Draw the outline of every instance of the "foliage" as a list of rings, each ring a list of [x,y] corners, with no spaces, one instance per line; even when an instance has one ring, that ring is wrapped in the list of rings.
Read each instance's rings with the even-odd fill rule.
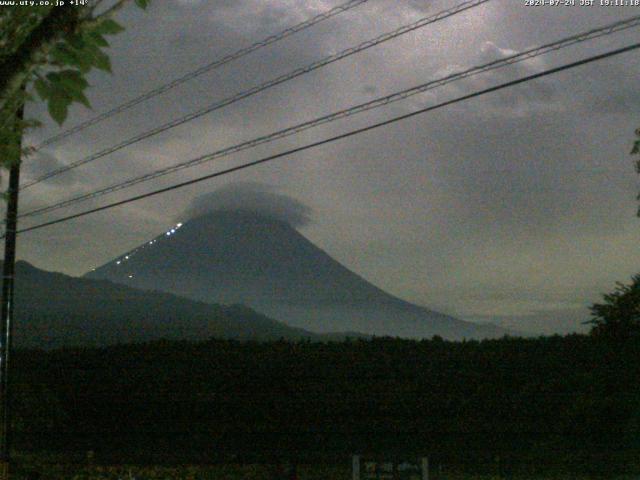
[[[69,107],[74,101],[90,107],[85,91],[89,85],[85,75],[94,68],[111,72],[110,58],[105,51],[109,45],[106,37],[117,34],[125,29],[111,17],[128,1],[118,0],[105,10],[97,12],[100,1],[84,7],[66,7],[50,5],[15,8],[6,7],[0,11],[0,166],[7,166],[20,158],[20,153],[28,153],[28,150],[21,150],[21,137],[26,129],[39,125],[36,121],[28,119],[24,120],[19,112],[26,101],[35,99],[31,88],[32,83],[39,98],[47,103],[49,114],[58,124],[62,124],[67,116]],[[135,0],[139,7],[146,8],[149,0]]]
[[[41,480],[271,480],[283,477],[273,477],[274,466],[257,464],[249,465],[191,465],[176,467],[121,465],[117,466],[72,466],[56,464],[42,464],[28,471],[46,471]],[[298,469],[298,479],[303,480],[346,480],[353,478],[347,461],[334,465],[301,465]],[[523,474],[508,476],[512,480],[630,480],[638,477],[564,474],[538,475]],[[437,471],[431,473],[430,478],[437,480],[502,480],[506,478],[495,474],[484,474],[449,471]],[[18,480],[25,480],[29,478],[26,473],[13,476]]]
[[[640,155],[640,127],[635,130],[636,137],[638,137],[634,142],[632,149],[630,153],[632,155]],[[640,174],[640,158],[635,164],[636,173]],[[637,215],[640,216],[640,206],[637,211]],[[640,195],[639,193],[636,200],[640,200]]]
[[[159,459],[168,464],[214,462],[266,463],[287,454],[305,465],[333,459],[333,464],[347,463],[351,452],[385,452],[389,454],[429,454],[434,465],[488,474],[496,471],[496,455],[506,472],[528,469],[532,476],[551,471],[605,471],[611,474],[638,467],[637,420],[639,413],[640,342],[606,342],[597,337],[576,335],[535,339],[506,339],[477,342],[417,341],[386,338],[325,343],[276,341],[265,343],[214,340],[198,343],[164,341],[109,347],[17,352],[15,361],[25,393],[37,382],[57,401],[46,402],[57,429],[47,432],[18,431],[14,436],[17,448],[84,452],[95,449],[96,463],[158,463]]]
[[[616,339],[626,339],[630,337],[636,337],[640,336],[640,274],[632,276],[632,282],[629,286],[618,282],[615,290],[611,293],[604,295],[604,302],[600,304],[594,304],[591,308],[593,319],[587,323],[593,324],[592,333],[595,335],[604,336]]]

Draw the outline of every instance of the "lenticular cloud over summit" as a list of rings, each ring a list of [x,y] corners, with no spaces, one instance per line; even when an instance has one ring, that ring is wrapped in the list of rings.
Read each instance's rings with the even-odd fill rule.
[[[228,211],[249,212],[287,223],[294,227],[301,227],[311,222],[311,209],[297,200],[286,195],[275,192],[275,188],[271,186],[252,182],[240,182],[224,186],[213,192],[197,197],[186,211],[183,218],[193,219],[217,212]]]
[[[187,211],[184,223],[147,241],[142,247],[126,252],[88,273],[87,278],[107,280],[146,291],[162,291],[201,302],[219,304],[242,304],[290,326],[317,333],[356,332],[372,335],[387,335],[411,338],[428,338],[436,334],[449,339],[498,337],[508,333],[503,329],[469,323],[411,303],[389,294],[339,263],[295,228],[310,222],[310,209],[298,201],[260,184],[243,183],[230,185],[199,197]]]

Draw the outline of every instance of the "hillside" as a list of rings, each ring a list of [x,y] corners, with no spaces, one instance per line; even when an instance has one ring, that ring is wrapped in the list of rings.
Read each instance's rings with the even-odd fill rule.
[[[265,340],[283,338],[292,339],[309,338],[318,339],[323,338],[303,330],[290,327],[241,305],[225,306],[208,304],[182,298],[168,293],[143,291],[108,281],[77,278],[58,273],[43,271],[25,262],[17,262],[15,342],[20,347],[37,347],[50,348],[72,345],[102,345],[146,341],[160,338],[202,340],[212,337],[225,338]]]
[[[422,338],[438,335],[451,339],[499,337],[509,332],[498,327],[471,323],[407,302],[384,291],[342,265],[306,238],[290,224],[282,220],[250,211],[228,210],[199,216],[179,224],[135,249],[120,256],[86,274],[86,278],[105,279],[142,289],[165,291],[196,300],[213,303],[242,303],[292,326],[316,332],[357,331],[367,334]]]

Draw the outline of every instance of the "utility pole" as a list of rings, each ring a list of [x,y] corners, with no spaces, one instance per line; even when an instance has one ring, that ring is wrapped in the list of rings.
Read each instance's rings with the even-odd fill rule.
[[[12,162],[10,167],[6,217],[6,224],[1,306],[0,313],[0,451],[0,480],[8,480],[9,476],[10,452],[10,408],[9,367],[14,319],[14,288],[17,220],[20,166],[20,153],[17,153],[19,157]],[[17,114],[17,122],[21,121],[23,117],[23,106]],[[22,137],[19,134],[18,147],[18,152],[21,151]]]

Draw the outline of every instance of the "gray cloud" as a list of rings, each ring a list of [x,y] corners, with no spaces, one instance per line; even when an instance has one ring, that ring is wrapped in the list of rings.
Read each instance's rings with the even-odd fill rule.
[[[640,72],[640,57],[631,53],[398,123],[385,128],[203,184],[22,236],[19,255],[41,267],[79,274],[163,231],[199,195],[204,207],[239,192],[226,181],[280,185],[280,189],[240,187],[254,205],[269,197],[314,242],[355,271],[402,298],[470,318],[481,315],[518,318],[525,324],[544,311],[551,329],[553,314],[570,319],[569,307],[596,301],[618,280],[626,281],[639,265],[635,195],[639,185],[628,154],[637,124],[636,80]],[[24,194],[21,205],[50,203],[234,144],[379,96],[437,78],[441,73],[469,67],[635,14],[635,8],[598,8],[529,9],[512,0],[495,0],[471,11],[381,45],[109,156],[81,169],[74,185],[42,185]],[[338,0],[186,0],[152,3],[147,13],[127,8],[120,17],[127,30],[112,40],[113,76],[92,73],[89,95],[95,111],[72,107],[68,127],[180,75],[342,2]],[[50,153],[69,162],[403,24],[452,5],[449,0],[418,1],[376,0],[203,76],[57,145]],[[627,31],[433,91],[431,95],[367,113],[155,181],[153,189],[301,145],[478,89],[632,43],[636,31]],[[152,189],[149,184],[108,197],[115,200]],[[48,120],[46,128],[33,133],[34,143],[57,130]],[[46,108],[33,103],[31,117],[46,118]],[[309,208],[293,207],[280,197],[298,198]]]
[[[583,109],[587,113],[629,115],[637,114],[640,109],[640,95],[638,95],[637,80],[640,69],[640,61],[636,57],[624,58],[624,63],[600,66],[596,69],[598,81],[587,78],[582,81],[587,85],[581,86],[582,91],[588,89],[592,91],[592,95],[585,102]]]
[[[22,178],[28,180],[34,179],[65,166],[65,163],[60,160],[56,155],[46,150],[41,150],[34,153],[27,158],[24,163],[25,167],[22,172]],[[51,178],[46,182],[50,185],[61,186],[71,186],[79,180],[78,172],[74,171],[69,171],[68,173]]]
[[[209,214],[222,211],[238,211],[254,213],[288,223],[295,227],[301,227],[307,225],[311,220],[311,209],[292,197],[274,192],[273,187],[253,182],[241,182],[227,185],[207,194],[202,195],[194,199],[182,218],[192,219]]]

